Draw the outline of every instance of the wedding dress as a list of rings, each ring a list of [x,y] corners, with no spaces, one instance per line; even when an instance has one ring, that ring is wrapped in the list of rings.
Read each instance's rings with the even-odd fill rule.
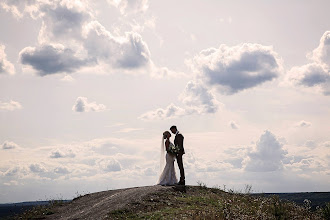
[[[157,183],[159,185],[173,185],[177,183],[178,181],[176,175],[174,166],[174,162],[176,157],[175,155],[167,152],[165,157],[166,161],[165,167],[164,168],[161,174]],[[171,142],[170,145],[173,145]]]

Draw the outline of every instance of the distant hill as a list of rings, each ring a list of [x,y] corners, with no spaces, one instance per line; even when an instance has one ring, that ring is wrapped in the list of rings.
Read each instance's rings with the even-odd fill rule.
[[[326,209],[320,209],[313,211],[307,207],[300,206],[292,202],[286,202],[279,199],[286,195],[285,199],[289,198],[291,194],[282,194],[277,197],[269,194],[258,195],[254,194],[231,193],[215,188],[208,188],[205,186],[202,185],[198,186],[175,187],[163,186],[150,186],[122,189],[106,191],[88,194],[77,198],[68,203],[60,202],[53,203],[47,206],[35,207],[16,217],[16,219],[124,219],[180,219],[184,218],[189,219],[257,219],[323,219],[322,216],[326,214]],[[313,198],[321,198],[323,205],[326,201],[330,201],[330,193],[317,194],[319,193],[303,194],[297,193],[291,196],[291,199],[297,198],[300,202],[301,198],[308,199],[314,202],[318,200]]]

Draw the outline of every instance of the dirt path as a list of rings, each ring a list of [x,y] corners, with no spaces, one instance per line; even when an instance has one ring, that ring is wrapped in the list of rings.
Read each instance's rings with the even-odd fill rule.
[[[129,203],[135,202],[139,202],[143,197],[151,193],[155,193],[155,192],[169,189],[166,187],[161,186],[155,185],[157,186],[151,186],[131,188],[99,192],[86,195],[74,200],[70,203],[62,207],[58,208],[55,213],[47,217],[47,219],[71,219],[69,220],[78,219],[106,219],[108,213],[114,210],[123,208]]]

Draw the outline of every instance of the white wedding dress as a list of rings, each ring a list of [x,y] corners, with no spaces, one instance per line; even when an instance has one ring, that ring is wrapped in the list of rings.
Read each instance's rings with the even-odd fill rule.
[[[177,183],[178,181],[176,175],[174,166],[174,162],[176,158],[176,156],[172,154],[168,153],[167,152],[165,157],[166,159],[166,163],[164,168],[161,174],[157,183],[159,185],[173,185]],[[173,145],[171,142],[170,145]]]

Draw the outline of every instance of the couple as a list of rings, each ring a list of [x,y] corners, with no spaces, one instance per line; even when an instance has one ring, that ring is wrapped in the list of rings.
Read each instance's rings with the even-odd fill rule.
[[[173,134],[175,134],[174,144],[170,142],[171,133],[168,130],[163,133],[161,149],[161,159],[160,166],[161,174],[157,183],[159,185],[173,185],[177,184],[181,185],[185,185],[185,179],[183,163],[182,158],[183,154],[185,154],[183,144],[184,136],[178,131],[176,126],[172,126],[170,129]],[[174,165],[175,158],[176,159],[180,172],[180,181],[178,182],[175,172]],[[164,166],[164,159],[166,158],[166,163]],[[166,149],[166,157],[164,155]],[[165,146],[163,145],[165,140]]]

